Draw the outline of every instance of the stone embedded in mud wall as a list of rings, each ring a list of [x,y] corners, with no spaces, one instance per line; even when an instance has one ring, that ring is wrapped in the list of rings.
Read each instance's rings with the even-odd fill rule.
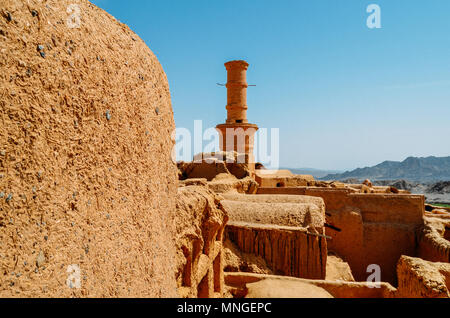
[[[228,219],[227,213],[222,209],[217,196],[205,186],[186,186],[179,188],[176,200],[176,231],[175,242],[177,253],[175,273],[179,295],[184,298],[203,298],[222,297],[224,292],[223,279],[223,237],[225,225]]]
[[[450,298],[450,264],[446,263],[433,263],[417,258],[402,256],[399,261],[397,268],[398,282],[398,288],[397,297],[402,298]]]
[[[174,127],[168,82],[160,63],[143,41],[126,26],[86,0],[1,0],[0,6],[0,191],[6,194],[0,201],[0,297],[169,297],[177,295],[172,265],[175,257],[173,222],[174,218],[176,186],[176,167],[171,160],[172,141],[170,137]]]

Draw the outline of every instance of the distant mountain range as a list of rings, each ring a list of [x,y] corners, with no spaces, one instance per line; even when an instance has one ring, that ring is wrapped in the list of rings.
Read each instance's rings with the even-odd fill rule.
[[[424,158],[410,157],[402,162],[391,161],[387,161],[372,167],[360,168],[342,173],[329,174],[323,177],[318,177],[323,180],[338,180],[355,179],[362,180],[369,179],[373,181],[378,180],[397,180],[401,179],[413,182],[419,182],[423,183],[427,182],[446,181],[450,181],[450,157],[434,157],[433,156]]]

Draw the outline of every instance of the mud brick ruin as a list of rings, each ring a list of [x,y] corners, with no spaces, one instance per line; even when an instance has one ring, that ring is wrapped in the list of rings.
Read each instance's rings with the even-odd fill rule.
[[[254,162],[253,137],[258,127],[247,120],[247,61],[226,62],[228,99],[226,123],[217,126],[221,139],[221,152],[195,155],[192,162],[173,162],[171,155],[174,142],[170,137],[175,128],[167,78],[156,57],[138,36],[126,26],[86,0],[28,0],[3,0],[0,8],[0,297],[337,297],[341,298],[364,297],[390,298],[399,297],[450,297],[450,210],[427,205],[423,197],[390,187],[373,186],[368,179],[362,184],[345,184],[334,181],[317,181],[311,176],[295,175],[289,171],[271,171]],[[78,28],[66,28],[67,7],[75,3],[83,10],[82,25]],[[372,264],[380,267],[381,283],[368,281]],[[78,281],[67,271],[78,267]]]
[[[219,201],[218,208],[227,213],[228,221],[224,226],[224,276],[226,288],[221,296],[246,297],[372,297],[384,298],[405,297],[449,297],[450,267],[448,232],[450,221],[450,211],[426,206],[424,196],[416,195],[391,187],[373,186],[368,179],[362,184],[345,184],[333,181],[317,181],[311,176],[294,174],[287,170],[272,171],[254,163],[252,151],[253,135],[241,139],[240,149],[244,149],[245,161],[238,162],[240,155],[235,137],[233,147],[226,147],[231,129],[247,128],[246,73],[249,65],[244,61],[232,61],[225,64],[228,74],[228,119],[226,124],[217,126],[221,134],[221,153],[196,155],[192,163],[178,163],[182,189],[202,185],[206,191],[212,190]],[[381,282],[367,282],[372,264],[380,267]],[[206,159],[222,158],[211,162]]]

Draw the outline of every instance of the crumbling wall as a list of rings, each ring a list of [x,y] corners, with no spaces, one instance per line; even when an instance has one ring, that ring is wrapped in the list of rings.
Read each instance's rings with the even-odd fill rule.
[[[324,201],[322,198],[310,196],[288,195],[264,195],[260,194],[256,195],[252,195],[248,194],[246,195],[235,193],[225,193],[221,195],[224,199],[232,201],[248,202],[255,203],[291,203],[310,204],[314,205],[319,208],[321,226],[322,228],[325,216],[325,206]]]
[[[266,261],[260,256],[248,253],[242,252],[225,234],[224,249],[224,272],[245,272],[265,274],[273,274],[272,270],[268,266]]]
[[[277,275],[316,279],[324,279],[326,274],[327,250],[327,245],[325,237],[323,235],[311,233],[305,229],[297,227],[280,226],[267,224],[251,224],[240,222],[229,222],[226,228],[226,234],[229,239],[237,245],[239,249],[243,252],[260,256],[264,259],[271,270]]]
[[[323,188],[321,187],[303,187],[277,188],[258,188],[257,195],[283,195],[308,196],[319,197],[323,199],[326,205],[326,210],[339,210],[344,208],[347,204],[347,196],[352,192],[348,189]]]
[[[190,163],[183,162],[179,162],[178,165],[179,170],[180,180],[193,179],[204,178],[208,181],[212,181],[217,175],[222,174],[228,174],[230,173],[226,166],[225,162],[216,160],[212,162],[204,162],[206,161],[198,162],[188,162]]]
[[[252,194],[256,193],[257,189],[257,184],[252,177],[246,177],[242,179],[238,179],[234,176],[230,174],[224,174],[220,174],[215,177],[212,181],[207,184],[214,192],[222,194],[227,193],[231,193]]]
[[[190,180],[196,180],[203,179],[207,182],[210,189],[217,193],[225,193],[230,192],[256,194],[258,186],[257,182],[251,177],[251,173],[248,168],[248,164],[244,160],[245,155],[234,152],[218,152],[216,153],[201,153],[195,156],[193,162],[178,162],[178,175],[180,180],[184,182],[190,182]]]
[[[325,207],[322,198],[299,196],[270,196],[256,195],[224,194],[221,203],[229,215],[230,221],[226,228],[226,236],[243,252],[256,255],[262,257],[273,272],[280,275],[311,278],[324,278],[325,274],[327,254],[327,245],[324,233]]]
[[[224,230],[228,217],[225,211],[221,206],[217,196],[205,186],[186,186],[179,188],[176,203],[176,230],[175,243],[177,251],[177,258],[175,274],[177,282],[179,295],[184,298],[210,298],[223,296],[223,242]]]
[[[340,257],[332,252],[328,254],[327,259],[326,272],[326,276],[325,280],[332,281],[355,281],[350,267],[348,263],[343,261],[341,257]]]
[[[418,237],[418,252],[417,256],[425,260],[436,262],[445,262],[450,263],[450,241],[438,232],[437,229],[429,225],[425,225],[419,232]]]
[[[232,221],[237,221],[249,223],[268,224],[316,229],[318,234],[323,229],[324,219],[324,210],[321,209],[314,204],[302,203],[275,203],[222,200],[221,203],[227,211]]]
[[[403,256],[399,259],[397,271],[398,275],[398,290],[397,297],[402,298],[450,298],[450,264],[446,263],[436,263],[428,262],[418,258]]]
[[[401,255],[415,256],[417,252],[417,232],[423,226],[424,204],[424,197],[417,195],[395,194],[366,194],[354,193],[349,189],[340,189],[313,187],[298,187],[296,188],[258,188],[258,194],[277,194],[304,195],[321,197],[325,203],[327,216],[326,220],[327,224],[326,235],[331,237],[328,243],[328,249],[335,252],[350,264],[355,279],[359,281],[365,281],[370,274],[366,272],[369,265],[374,264],[381,266],[381,280],[396,284],[396,265]]]
[[[336,181],[321,181],[315,180],[313,176],[309,175],[295,175],[288,170],[270,170],[260,169],[256,170],[255,179],[261,188],[296,188],[300,187],[319,188],[323,188],[344,189],[350,193],[361,193],[368,194],[372,193],[385,194],[410,194],[409,191],[400,190],[392,186],[373,186],[369,179],[360,184],[353,184]]]
[[[177,295],[172,265],[176,256],[172,238],[176,188],[176,166],[171,160],[172,141],[170,137],[174,127],[168,82],[160,63],[144,42],[125,25],[85,0],[1,0],[0,5],[0,292],[0,297],[169,297]]]
[[[255,179],[258,183],[260,187],[265,187],[270,188],[275,187],[290,187],[307,186],[309,183],[314,181],[313,177],[309,175],[296,175],[292,174],[289,170],[256,170]]]
[[[178,162],[179,176],[180,180],[200,178],[205,178],[209,181],[211,181],[219,175],[222,174],[229,174],[239,179],[243,179],[251,176],[248,164],[245,160],[245,155],[234,152],[219,152],[215,153],[202,153],[195,155],[192,162]]]

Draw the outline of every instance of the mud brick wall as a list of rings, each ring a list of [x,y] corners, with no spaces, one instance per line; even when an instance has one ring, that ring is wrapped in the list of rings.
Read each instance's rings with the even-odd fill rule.
[[[443,262],[450,263],[450,241],[447,240],[438,233],[436,229],[427,226],[422,229],[419,235],[418,257],[428,261],[437,262]]]
[[[227,214],[221,207],[217,196],[205,186],[187,186],[179,188],[176,200],[176,227],[175,244],[177,251],[175,278],[176,277],[179,296],[183,298],[207,298],[222,297],[224,285],[223,278],[223,255],[222,250],[225,225],[228,220]]]
[[[369,265],[376,264],[381,267],[382,280],[396,285],[396,265],[401,255],[416,256],[418,248],[418,234],[424,223],[423,218],[424,212],[424,197],[419,195],[395,194],[352,194],[348,189],[340,189],[309,187],[298,187],[296,188],[258,188],[258,194],[277,194],[304,195],[321,197],[324,201],[327,214],[327,223],[338,229],[327,228],[326,234],[332,238],[328,243],[328,250],[335,252],[348,262],[357,281],[365,281],[370,274],[366,272]]]
[[[244,253],[251,253],[263,257],[264,259],[275,274],[302,278],[317,279],[324,279],[326,273],[327,243],[325,238],[320,235],[313,235],[307,234],[307,230],[303,228],[272,225],[252,224],[240,222],[230,222],[226,227],[226,234],[230,240],[234,242]]]
[[[0,297],[176,297],[176,284],[172,267],[175,257],[173,225],[177,184],[176,166],[171,159],[173,144],[171,133],[175,128],[167,78],[157,58],[140,38],[125,25],[86,0],[0,0],[0,195],[0,227]]]

